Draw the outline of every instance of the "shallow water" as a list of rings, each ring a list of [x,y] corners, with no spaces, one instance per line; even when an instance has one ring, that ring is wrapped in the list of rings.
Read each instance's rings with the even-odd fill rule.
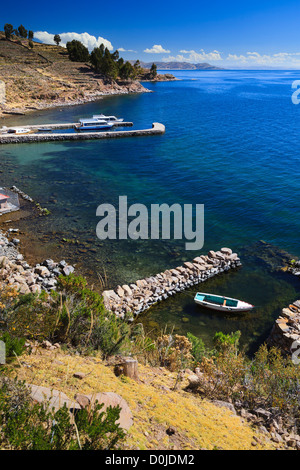
[[[96,238],[96,207],[103,202],[117,205],[119,195],[127,195],[129,204],[142,203],[149,207],[154,203],[196,203],[205,205],[205,243],[201,253],[227,245],[240,253],[242,248],[262,239],[288,251],[294,256],[300,256],[299,238],[300,226],[299,208],[300,170],[299,162],[300,144],[298,124],[300,108],[291,103],[291,83],[298,78],[296,72],[275,71],[176,71],[176,75],[181,81],[147,84],[155,93],[111,97],[89,104],[49,110],[27,116],[8,118],[4,124],[45,124],[55,122],[73,122],[100,112],[119,116],[134,123],[134,128],[146,128],[156,121],[166,124],[166,135],[105,141],[59,142],[2,146],[1,153],[4,172],[1,184],[8,185],[15,184],[51,210],[51,216],[36,221],[22,221],[22,227],[35,232],[33,237],[41,247],[39,253],[50,251],[78,262],[79,267],[97,282],[97,273],[107,272],[110,286],[127,283],[180,264],[195,257],[198,253],[185,251],[184,241],[101,241]],[[299,281],[287,275],[272,272],[270,268],[251,256],[249,250],[242,255],[243,269],[206,282],[198,289],[240,298],[259,306],[254,312],[245,316],[230,317],[201,310],[193,304],[193,291],[181,294],[153,308],[141,318],[149,326],[149,321],[176,326],[178,332],[192,331],[209,342],[215,331],[242,331],[243,343],[253,347],[267,335],[279,310],[299,295]]]

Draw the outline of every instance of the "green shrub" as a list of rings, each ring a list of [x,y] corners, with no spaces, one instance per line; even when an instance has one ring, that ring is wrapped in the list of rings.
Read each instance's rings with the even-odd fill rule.
[[[194,359],[196,363],[200,363],[205,353],[205,346],[203,341],[199,338],[188,332],[187,335],[188,340],[189,340],[192,345],[192,350],[191,352]]]
[[[12,361],[16,359],[16,356],[20,356],[24,352],[26,339],[22,338],[14,337],[9,334],[9,332],[5,332],[1,337],[0,335],[0,340],[4,342],[5,343],[6,361],[8,362]]]
[[[105,412],[101,411],[103,405],[97,403],[92,410],[83,409],[78,411],[74,421],[65,405],[57,411],[49,409],[47,404],[33,404],[29,397],[28,391],[23,383],[2,377],[0,381],[0,448],[11,450],[116,450],[126,435],[116,422],[119,418],[120,408],[108,407]]]

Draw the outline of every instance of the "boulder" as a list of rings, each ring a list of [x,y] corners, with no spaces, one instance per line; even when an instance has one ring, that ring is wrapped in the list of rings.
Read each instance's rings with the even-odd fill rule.
[[[35,271],[37,274],[43,278],[45,277],[49,277],[50,275],[50,273],[47,267],[43,266],[37,266],[35,269]]]
[[[100,404],[105,405],[102,407],[100,412],[105,411],[109,406],[114,407],[118,406],[121,408],[120,417],[117,423],[119,423],[121,428],[128,430],[132,426],[133,422],[133,416],[131,411],[126,401],[119,395],[113,392],[105,392],[88,395],[84,395],[80,394],[75,396],[78,405],[82,408],[88,407],[92,406],[93,407],[96,401]]]
[[[25,384],[29,388],[31,399],[39,403],[47,402],[47,407],[50,409],[54,407],[56,411],[57,410],[63,407],[65,403],[68,409],[80,409],[80,405],[74,400],[69,399],[67,395],[60,391],[46,387],[34,385],[35,384]]]
[[[224,247],[222,249],[221,247],[221,251],[220,249],[221,253],[222,253],[229,256],[230,255],[232,254],[232,250],[230,248]]]

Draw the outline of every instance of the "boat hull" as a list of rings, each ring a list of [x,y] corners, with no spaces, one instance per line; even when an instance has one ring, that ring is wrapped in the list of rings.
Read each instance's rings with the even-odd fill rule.
[[[197,293],[194,299],[195,303],[203,307],[213,310],[223,312],[246,312],[251,310],[255,307],[253,305],[233,298],[218,296],[212,296],[211,294],[201,293]],[[209,301],[209,297],[212,297],[220,302],[220,303]],[[224,304],[225,299],[230,305]]]

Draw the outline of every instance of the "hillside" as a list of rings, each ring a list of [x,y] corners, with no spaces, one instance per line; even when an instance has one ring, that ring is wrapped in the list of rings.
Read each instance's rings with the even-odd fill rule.
[[[159,70],[223,70],[223,69],[212,65],[207,63],[196,63],[196,64],[185,62],[154,62]],[[145,68],[150,69],[153,63],[153,62],[146,63],[144,62],[140,62],[141,66]]]
[[[81,356],[68,352],[64,352],[60,349],[49,350],[38,347],[29,355],[22,356],[18,373],[18,377],[28,383],[51,388],[63,392],[73,401],[76,394],[87,394],[94,395],[99,392],[114,392],[121,396],[128,404],[133,416],[133,424],[129,430],[125,443],[125,449],[166,450],[195,450],[202,449],[243,450],[274,449],[274,444],[263,434],[252,428],[250,424],[225,407],[216,405],[193,395],[184,390],[188,382],[185,378],[176,391],[172,390],[176,381],[176,374],[162,367],[152,367],[139,365],[139,382],[123,376],[115,377],[113,363],[103,361],[99,357]]]
[[[0,107],[0,112],[24,112],[34,109],[39,109],[52,106],[72,104],[76,104],[92,100],[103,95],[112,94],[120,94],[147,91],[138,81],[122,81],[114,82],[101,75],[95,73],[89,64],[69,61],[66,49],[60,46],[42,44],[35,42],[33,49],[29,49],[27,40],[19,41],[5,40],[3,33],[0,33],[0,78],[6,85],[6,103]]]

